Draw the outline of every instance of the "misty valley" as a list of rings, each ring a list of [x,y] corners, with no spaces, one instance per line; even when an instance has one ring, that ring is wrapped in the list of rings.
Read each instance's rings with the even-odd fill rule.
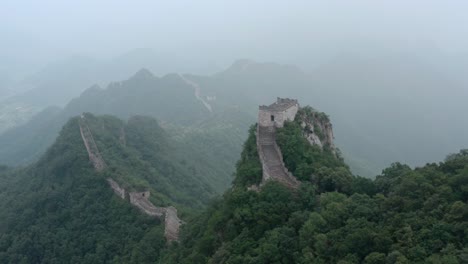
[[[169,3],[142,1],[113,1],[70,3],[48,0],[40,4],[29,0],[0,4],[0,33],[6,38],[0,46],[0,263],[58,263],[271,264],[339,263],[392,264],[416,263],[447,264],[468,264],[468,73],[468,52],[465,48],[464,3],[456,7],[430,1],[420,5],[397,0],[391,3],[319,1],[286,3],[263,1]]]

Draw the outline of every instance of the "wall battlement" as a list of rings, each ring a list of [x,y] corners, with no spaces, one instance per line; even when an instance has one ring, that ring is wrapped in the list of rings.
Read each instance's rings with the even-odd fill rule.
[[[290,121],[294,120],[296,114],[299,109],[299,105],[298,101],[294,99],[284,98],[277,98],[277,101],[272,104],[268,106],[262,105],[264,106],[259,106],[258,121],[258,125],[265,127],[271,126],[278,127],[282,127],[285,121]]]

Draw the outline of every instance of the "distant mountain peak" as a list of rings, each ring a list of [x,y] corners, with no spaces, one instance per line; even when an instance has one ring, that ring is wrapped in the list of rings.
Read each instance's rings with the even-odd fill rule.
[[[95,84],[90,87],[82,92],[80,96],[83,97],[93,96],[99,93],[103,90],[100,85],[96,84]]]
[[[239,73],[244,71],[251,65],[258,64],[258,63],[252,60],[248,59],[238,59],[240,60],[236,60],[227,70],[227,71],[235,73]]]
[[[133,75],[131,79],[152,79],[156,78],[148,69],[144,68],[142,68]]]

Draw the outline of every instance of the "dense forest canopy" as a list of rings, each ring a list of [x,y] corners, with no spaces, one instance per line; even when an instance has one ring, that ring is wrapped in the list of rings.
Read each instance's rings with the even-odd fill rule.
[[[222,263],[465,263],[468,259],[468,150],[447,156],[445,161],[413,169],[401,163],[394,163],[373,180],[353,175],[341,156],[339,150],[329,145],[319,147],[310,143],[304,136],[307,128],[299,117],[310,115],[321,120],[328,120],[328,116],[309,108],[302,108],[296,118],[277,130],[277,142],[282,152],[285,165],[301,183],[299,189],[293,190],[273,181],[265,183],[259,191],[248,190],[248,186],[261,183],[262,169],[256,145],[256,125],[251,126],[237,165],[232,186],[221,197],[215,198],[215,186],[211,185],[212,169],[191,145],[181,144],[152,118],[141,116],[132,117],[126,122],[111,116],[83,115],[108,166],[104,171],[98,173],[92,168],[80,134],[78,117],[72,118],[64,127],[55,143],[36,163],[22,168],[0,167],[1,181],[0,261],[7,263],[61,263],[68,262],[93,263]],[[184,222],[179,243],[167,245],[161,221],[141,214],[138,210],[116,196],[105,182],[110,176],[128,190],[151,190],[151,201],[158,206],[176,206]]]
[[[0,263],[59,263],[264,264],[360,264],[468,264],[468,63],[468,2],[427,0],[359,1],[320,0],[310,1],[209,1],[114,1],[0,0]]]
[[[138,191],[147,190],[151,192],[150,202],[158,206],[175,206],[182,219],[192,216],[195,211],[200,211],[217,192],[209,185],[211,167],[207,165],[203,159],[190,159],[190,155],[195,155],[191,147],[183,147],[169,137],[167,133],[153,118],[141,116],[132,117],[126,122],[111,116],[96,116],[84,113],[83,118],[90,129],[107,167],[102,172],[96,172],[90,163],[87,152],[80,134],[79,117],[72,118],[64,127],[55,143],[47,151],[38,162],[23,168],[0,167],[0,262],[5,263],[150,263],[157,259],[161,249],[165,248],[164,227],[160,220],[142,214],[126,200],[119,199],[106,182],[106,178],[112,178],[128,191]]]
[[[302,181],[300,190],[294,192],[278,183],[270,182],[258,192],[247,190],[246,186],[258,182],[261,176],[261,165],[256,157],[255,130],[252,128],[238,164],[234,186],[197,218],[185,226],[180,245],[170,249],[163,257],[163,263],[346,263],[468,263],[468,152],[464,150],[457,154],[451,155],[443,162],[413,169],[404,164],[396,163],[386,169],[374,180],[353,176],[340,158],[335,156],[327,148],[323,151],[309,144],[302,136],[302,128],[298,122],[288,122],[277,134],[287,167]]]

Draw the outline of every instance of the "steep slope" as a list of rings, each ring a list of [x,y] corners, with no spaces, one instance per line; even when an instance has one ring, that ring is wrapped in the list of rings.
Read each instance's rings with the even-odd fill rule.
[[[100,114],[111,114],[126,119],[133,115],[143,115],[155,117],[167,128],[171,130],[170,134],[182,144],[190,145],[192,150],[186,154],[199,157],[210,167],[201,171],[212,179],[211,183],[219,190],[224,190],[230,183],[234,164],[240,150],[240,146],[245,134],[245,130],[253,119],[243,112],[235,108],[226,108],[220,109],[217,105],[212,113],[196,97],[192,86],[178,75],[172,74],[159,79],[146,70],[141,70],[128,80],[111,84],[105,89],[94,86],[83,93],[80,97],[73,100],[60,112],[51,114],[50,111],[44,111],[24,125],[0,135],[0,163],[11,165],[21,164],[35,160],[52,143],[61,127],[71,116],[78,115],[85,111]],[[210,144],[204,144],[209,138]],[[205,162],[212,159],[212,163]]]
[[[25,123],[29,120],[34,117],[34,115],[40,110],[35,107],[25,103],[12,100],[0,100],[0,134],[1,134],[9,129],[19,126]]]
[[[31,75],[29,73],[35,71],[36,63],[32,63],[27,59],[28,63],[19,63],[17,59],[6,62],[0,69],[0,114],[0,132],[24,123],[43,109],[50,106],[64,106],[72,99],[78,96],[89,87],[95,84],[106,85],[110,82],[126,78],[143,67],[150,69],[159,76],[172,72],[184,72],[191,69],[187,67],[187,63],[172,55],[158,53],[150,49],[136,49],[114,58],[105,59],[101,58],[95,58],[85,55],[77,55],[50,63]],[[9,80],[17,77],[14,73],[16,64],[31,68],[27,71],[29,75],[15,81]],[[8,100],[2,100],[9,96]],[[8,112],[3,111],[8,108]],[[4,120],[3,115],[6,115]]]
[[[306,73],[295,67],[271,63],[262,63],[246,60],[239,60],[225,71],[208,77],[198,76],[188,76],[201,86],[201,94],[216,99],[212,104],[220,103],[226,100],[232,100],[248,111],[255,113],[257,104],[273,100],[277,96],[300,98],[303,103],[313,105],[327,112],[334,119],[335,133],[338,139],[336,143],[342,149],[349,164],[355,172],[372,178],[392,162],[400,161],[419,166],[432,161],[442,159],[446,153],[453,152],[468,145],[465,135],[468,130],[463,114],[468,110],[464,101],[466,90],[463,83],[429,62],[407,54],[385,54],[380,55],[342,54]],[[463,60],[458,58],[458,64]]]
[[[316,125],[329,123],[327,115],[306,108],[291,122],[286,122],[283,128],[278,129],[277,139],[287,167],[301,182],[300,188],[293,190],[277,181],[269,181],[259,190],[249,190],[248,186],[261,182],[262,168],[256,144],[256,127],[252,126],[239,162],[233,187],[226,192],[223,197],[212,204],[205,212],[189,222],[182,231],[181,244],[165,253],[162,259],[163,263],[340,263],[464,263],[468,261],[468,242],[466,238],[468,227],[468,152],[464,151],[448,157],[446,161],[439,164],[432,164],[416,169],[397,163],[388,168],[374,181],[352,175],[347,167],[329,144],[317,144],[309,141],[311,129],[302,125],[306,121]],[[321,143],[328,141],[327,136],[321,135]]]
[[[106,89],[90,89],[67,106],[59,123],[64,124],[69,117],[85,111],[103,114],[113,114],[125,119],[134,114],[154,115],[165,127],[176,124],[191,128],[227,111],[243,112],[245,116],[254,116],[258,104],[281,96],[301,98],[304,103],[314,105],[330,114],[334,120],[337,144],[343,151],[343,155],[354,172],[372,178],[393,161],[402,161],[414,166],[441,159],[444,155],[468,144],[464,136],[468,130],[463,114],[467,111],[464,101],[466,97],[462,82],[453,80],[451,76],[419,58],[400,54],[389,54],[380,56],[344,54],[316,68],[311,74],[302,71],[296,67],[271,63],[262,63],[246,60],[237,61],[225,71],[209,76],[184,75],[172,74],[159,79],[146,73],[135,79],[112,84]],[[13,158],[8,154],[16,152],[27,153],[30,145],[38,147],[37,143],[23,144],[30,139],[17,139],[17,149],[10,149],[6,143],[12,140],[0,138],[0,163],[14,164],[14,160],[24,161],[31,160],[34,156]],[[60,124],[48,133],[53,135],[59,131]],[[251,118],[246,121],[241,131],[246,131]],[[30,153],[41,153],[38,148]],[[10,134],[20,134],[17,129]]]
[[[197,165],[178,156],[172,141],[154,119],[146,117],[133,117],[127,123],[110,116],[97,117],[85,113],[82,117],[75,117],[65,125],[56,141],[40,159],[37,163],[22,169],[0,169],[0,198],[0,263],[64,263],[69,262],[92,263],[149,263],[158,258],[159,252],[165,245],[167,240],[177,239],[177,230],[171,229],[178,224],[177,215],[183,219],[204,206],[214,192],[198,175],[193,173]],[[156,208],[164,208],[163,217],[147,216],[139,212],[138,203],[129,198],[141,193],[152,193],[144,198],[147,204],[151,204]],[[83,139],[92,136],[94,146],[88,144],[88,148],[98,160],[105,161],[97,165],[99,171],[94,168]],[[125,190],[128,196],[114,194],[116,185]],[[82,129],[85,124],[87,132]]]
[[[5,131],[4,133],[0,134],[0,163],[11,165],[25,164],[29,163],[33,160],[37,160],[54,141],[58,135],[60,128],[67,122],[60,115],[61,109],[53,107],[50,107],[37,114],[26,123],[13,129]]]

